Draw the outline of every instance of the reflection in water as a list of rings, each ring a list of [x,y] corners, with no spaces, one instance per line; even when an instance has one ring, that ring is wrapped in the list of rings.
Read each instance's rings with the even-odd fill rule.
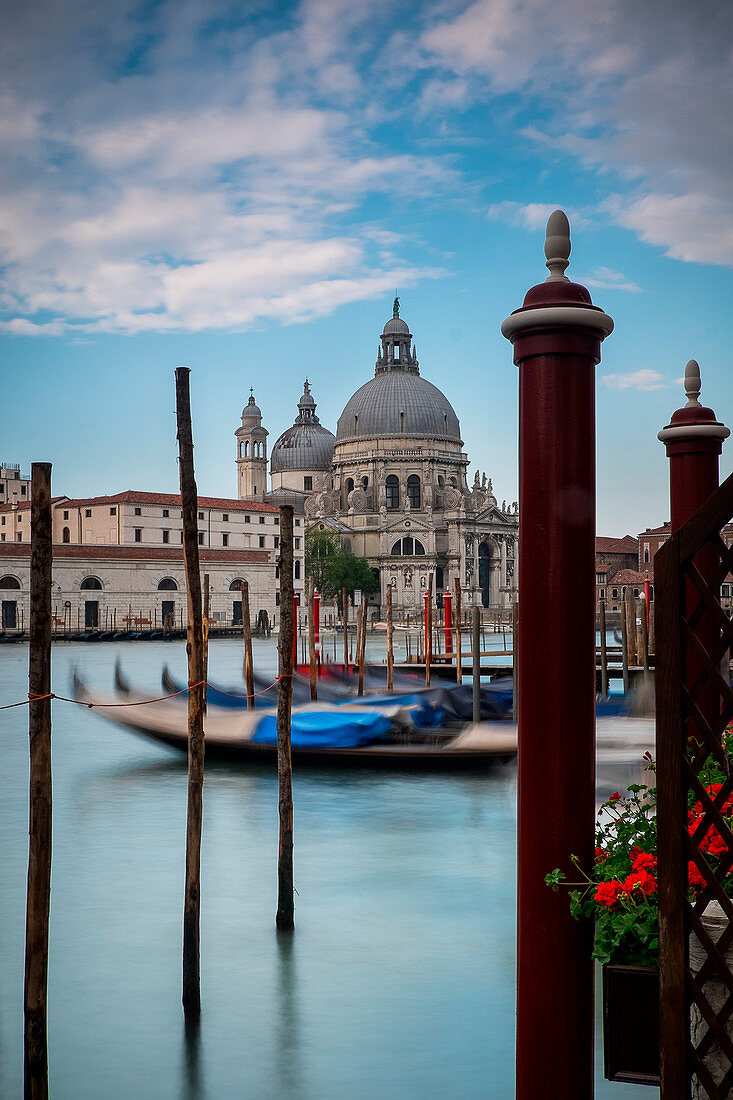
[[[278,934],[276,938],[277,944],[277,1030],[276,1063],[280,1096],[295,1096],[301,1091],[303,1082],[299,1056],[300,1050],[300,1042],[298,1026],[299,1008],[297,984],[296,957],[296,942],[293,934]]]
[[[183,1031],[183,1059],[182,1090],[181,1094],[182,1100],[200,1100],[205,1094],[201,1061],[201,1019],[187,1020],[184,1016]]]

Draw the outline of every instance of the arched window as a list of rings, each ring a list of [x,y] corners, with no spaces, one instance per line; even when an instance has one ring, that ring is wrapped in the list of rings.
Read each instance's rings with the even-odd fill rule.
[[[69,527],[64,527],[62,533],[62,543],[70,543],[70,531]]]
[[[369,481],[368,476],[364,476],[361,480],[362,487],[365,491],[368,489]]]
[[[6,575],[0,578],[0,589],[7,590],[11,589],[16,590],[21,588],[20,582],[14,576]]]
[[[245,441],[242,445],[242,453],[243,457],[249,457],[249,441]]]
[[[437,483],[439,488],[442,489],[444,488],[445,482],[443,475],[438,474]]]
[[[399,509],[399,478],[395,475],[389,475],[386,479],[385,483],[386,495],[386,506],[388,510],[395,510]]]
[[[421,556],[425,554],[424,545],[418,540],[410,536],[406,536],[395,543],[392,548],[391,554],[395,556]]]
[[[241,591],[243,583],[242,579],[235,579],[230,583],[229,587],[229,591]]]
[[[174,579],[170,578],[162,578],[157,587],[159,591],[178,591],[178,585]]]
[[[444,580],[444,572],[443,567],[437,565],[435,576],[436,591],[443,591],[445,587]]]
[[[85,578],[81,583],[80,588],[82,590],[102,590],[103,586],[100,580],[93,576]]]
[[[354,490],[355,484],[354,479],[350,477],[346,478],[346,490],[347,494]]]
[[[300,579],[301,573],[301,563],[299,559],[296,559],[294,563],[294,579]]]
[[[420,480],[418,476],[413,474],[407,478],[407,493],[408,499],[411,509],[420,509],[421,491]]]

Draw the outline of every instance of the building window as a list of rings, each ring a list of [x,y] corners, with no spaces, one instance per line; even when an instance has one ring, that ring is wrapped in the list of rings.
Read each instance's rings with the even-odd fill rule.
[[[83,590],[102,590],[103,586],[100,580],[97,577],[91,576],[86,578],[81,582],[80,589]]]
[[[275,579],[279,579],[280,573],[280,569],[279,565],[277,565],[275,571]]]
[[[4,526],[6,522],[6,517],[4,516],[2,516],[0,520],[1,525],[3,525]]]
[[[68,520],[69,516],[69,514],[68,510],[64,510],[63,513],[63,518],[64,520]]]
[[[17,541],[22,543],[23,539],[22,533],[18,533],[17,536]]]
[[[618,599],[618,589],[616,588],[612,588],[612,599]]]
[[[301,564],[300,559],[296,559],[294,563],[294,579],[300,579],[301,573]]]
[[[3,534],[0,534],[0,542],[4,542],[6,541],[6,537],[5,533],[1,533]]]
[[[295,549],[300,549],[301,541],[300,537],[295,537],[294,541],[294,545]]]
[[[304,491],[312,491],[313,487],[313,479],[311,475],[304,475]]]
[[[729,598],[731,594],[731,587],[730,583],[725,583],[721,585],[721,597]]]
[[[596,573],[596,584],[604,584],[606,579],[606,573]]]
[[[117,511],[116,507],[110,507],[110,515],[116,515]]]
[[[169,518],[169,509],[165,508],[162,510],[162,514],[163,518]]]
[[[274,547],[277,548],[279,547],[279,538],[278,536],[274,536]]]
[[[222,545],[226,548],[229,544],[229,535],[227,532],[223,532],[225,533],[222,533]]]
[[[92,514],[92,513],[91,509],[86,509],[85,512],[85,517],[87,518],[91,518]]]
[[[399,481],[396,475],[389,475],[386,479],[385,483],[386,497],[386,508],[389,510],[395,510],[399,509]]]
[[[198,514],[198,518],[199,520],[203,520],[204,518],[204,513],[203,511],[199,511]]]
[[[355,486],[354,478],[348,477],[345,484],[347,494],[353,491]]]
[[[244,517],[244,521],[247,525],[251,522],[251,517],[249,514],[245,514]]]
[[[261,535],[260,537],[259,535],[259,547],[264,549],[265,545],[265,536]]]
[[[135,507],[134,510],[134,515],[139,516],[141,515],[141,508],[139,507]]]
[[[648,544],[644,544],[643,551],[643,559],[644,563],[649,563],[650,559],[650,553]]]
[[[599,598],[601,599],[605,599],[605,589],[601,588],[599,594]]]
[[[222,516],[222,521],[225,522],[229,522],[229,513],[223,513]]]
[[[294,526],[300,526],[300,519],[296,518],[294,521]],[[279,520],[277,517],[275,520],[275,524],[279,524]]]
[[[180,532],[180,533],[180,541],[182,545],[184,541],[184,539],[183,531]]]
[[[173,578],[164,578],[159,582],[157,587],[159,591],[178,591],[178,584]]]
[[[407,493],[408,499],[411,509],[420,509],[420,478],[416,475],[410,475],[407,480]]]
[[[276,607],[280,607],[280,593],[276,591],[275,596],[275,601]]]
[[[142,528],[134,528],[134,540],[137,544],[142,541]]]
[[[639,588],[634,588],[633,593],[635,598],[639,598],[640,592]]]
[[[259,518],[259,523],[261,524],[265,524],[265,517],[262,515],[260,515]]]
[[[276,526],[280,525],[279,524],[279,517],[275,516],[273,521]],[[299,521],[295,520],[295,525],[299,525]]]
[[[420,541],[409,536],[397,541],[393,546],[391,552],[392,556],[411,556],[416,555],[421,556],[425,554],[424,546]]]
[[[68,527],[64,527],[62,533],[62,543],[70,543],[70,530]]]
[[[162,530],[162,541],[165,545],[169,543],[169,534],[170,534],[169,530]]]
[[[204,542],[204,532],[198,532],[198,544],[203,546]]]

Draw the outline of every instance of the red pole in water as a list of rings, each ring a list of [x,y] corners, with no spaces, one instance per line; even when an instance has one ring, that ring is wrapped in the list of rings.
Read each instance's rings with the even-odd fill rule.
[[[299,597],[298,593],[294,593],[293,598],[293,669],[296,670],[298,662],[297,657],[298,625],[298,617]]]
[[[444,620],[445,650],[446,654],[453,653],[452,616],[452,595],[450,591],[446,591],[443,596],[444,606]]]
[[[600,360],[600,343],[613,329],[612,319],[592,303],[589,291],[564,276],[570,251],[569,226],[563,211],[555,211],[548,220],[545,247],[550,278],[529,290],[522,307],[503,322],[502,333],[514,344],[514,362],[519,366],[519,438],[520,526],[518,658],[519,685],[518,812],[518,911],[516,1100],[535,1100],[539,1096],[584,1100],[593,1096],[594,1021],[592,928],[570,917],[567,891],[554,892],[544,884],[545,875],[557,866],[572,876],[571,854],[578,855],[582,867],[592,869],[594,853],[595,784],[595,367]],[[573,591],[573,616],[567,615],[567,593]]]
[[[314,634],[317,673],[320,674],[320,594],[314,589],[313,598]]]

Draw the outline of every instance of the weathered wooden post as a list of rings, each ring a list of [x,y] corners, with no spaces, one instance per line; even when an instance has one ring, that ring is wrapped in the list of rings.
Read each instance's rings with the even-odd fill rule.
[[[308,635],[309,657],[310,689],[310,694],[311,700],[317,700],[316,667],[315,621],[314,615],[315,606],[314,592],[315,594],[315,584],[312,576],[308,578],[307,596],[308,602]]]
[[[242,606],[242,620],[244,644],[244,664],[247,699],[247,709],[253,709],[255,705],[254,676],[253,665],[252,638],[248,581],[243,580],[241,584]]]
[[[45,1100],[48,1094],[47,1021],[47,990],[52,841],[51,693],[51,605],[52,549],[51,463],[32,463],[31,552],[29,649],[29,724],[30,779],[29,798],[29,852],[27,884],[24,997],[24,1095],[27,1100]]]
[[[625,641],[627,666],[631,668],[638,664],[636,649],[637,632],[636,619],[636,606],[633,593],[632,584],[627,584],[624,596],[624,602],[626,626],[626,637]]]
[[[473,687],[472,702],[472,715],[474,724],[480,722],[481,714],[480,679],[481,654],[480,615],[480,609],[475,605],[472,609],[472,683]]]
[[[296,607],[293,591],[293,506],[284,504],[280,508],[280,630],[278,642],[279,668],[277,715],[277,760],[279,799],[278,904],[276,918],[277,931],[292,932],[294,928],[293,820],[292,772],[290,731],[291,727],[292,680],[294,666],[295,621]]]
[[[512,673],[513,685],[512,708],[512,718],[515,723],[518,718],[518,682],[519,678],[518,655],[518,631],[519,605],[516,600],[512,605]]]
[[[344,672],[348,675],[349,667],[348,623],[348,593],[346,587],[342,587],[342,605],[343,637],[343,656]]]
[[[321,653],[320,628],[320,595],[314,586],[313,595],[314,639],[315,655],[317,675],[320,675]]]
[[[387,625],[387,690],[392,692],[393,688],[394,659],[393,644],[393,619],[392,596],[392,586],[388,583],[386,593]]]
[[[688,885],[686,872],[689,849],[680,860],[680,846],[687,841],[687,790],[692,784],[684,774],[679,729],[671,730],[663,699],[670,694],[669,682],[683,677],[686,688],[700,715],[700,721],[690,717],[693,708],[688,703],[688,733],[697,738],[704,726],[714,730],[720,718],[721,694],[690,643],[685,645],[682,668],[675,668],[668,655],[672,631],[679,632],[680,602],[688,619],[692,616],[698,599],[688,577],[679,602],[674,588],[682,582],[677,567],[673,567],[673,578],[666,577],[670,590],[664,594],[661,575],[657,593],[661,595],[659,618],[660,643],[654,660],[657,680],[658,826],[660,954],[660,1063],[662,1096],[675,1100],[689,1096],[688,1057],[690,1021],[685,974],[689,930],[684,913]],[[669,423],[657,436],[665,444],[670,468],[670,523],[673,536],[719,486],[719,460],[723,442],[731,433],[711,409],[700,405],[701,382],[699,364],[692,359],[686,365],[684,383],[687,403],[673,414]],[[697,553],[693,563],[715,598],[719,596],[718,554],[710,544]],[[692,631],[707,654],[715,652],[720,626],[711,607],[704,609]],[[683,684],[672,682],[670,691],[678,697]],[[698,694],[694,689],[698,677],[707,681]]]
[[[359,610],[357,636],[358,692],[359,696],[363,696],[364,680],[365,651],[368,604],[368,596],[362,592],[362,598]]]
[[[446,590],[443,595],[444,613],[444,631],[445,651],[446,655],[451,655],[453,651],[453,625],[452,602],[452,595],[450,590]]]
[[[462,684],[462,633],[461,629],[462,625],[461,589],[460,578],[456,578],[455,583],[455,613],[456,635],[456,679],[458,684]]]
[[[608,694],[608,673],[607,650],[606,623],[606,612],[605,599],[599,599],[599,622],[600,644],[601,686],[601,695],[605,698]]]
[[[612,331],[613,321],[593,304],[588,289],[569,281],[564,274],[570,252],[569,224],[563,211],[555,211],[548,221],[545,248],[550,277],[528,291],[522,307],[503,322],[502,333],[514,344],[514,361],[519,367],[520,503],[519,616],[518,887],[517,1099],[526,1100],[542,1095],[584,1100],[593,1095],[593,995],[592,928],[570,917],[566,895],[548,890],[543,877],[556,865],[570,869],[570,854],[575,854],[585,868],[593,865],[595,802],[595,366],[600,360],[600,342]],[[575,615],[567,616],[566,594],[573,590]],[[538,815],[537,805],[546,806],[549,790],[553,808]],[[553,638],[549,654],[545,639]]]
[[[190,368],[178,367],[175,372],[179,470],[183,519],[184,558],[187,587],[188,619],[187,642],[189,692],[188,697],[188,782],[183,939],[183,986],[182,1001],[185,1015],[192,1020],[200,1015],[200,859],[202,824],[202,796],[204,773],[204,684],[205,678],[201,580],[198,549],[197,490],[194,473],[193,442],[189,386]]]
[[[628,694],[630,685],[628,651],[628,615],[626,603],[622,602],[620,611],[621,617],[621,628],[622,642],[621,649],[623,690],[624,696]]]
[[[424,610],[425,650],[425,680],[426,686],[430,687],[431,679],[432,647],[432,593],[433,575],[429,573],[427,590],[424,596],[425,605]]]

